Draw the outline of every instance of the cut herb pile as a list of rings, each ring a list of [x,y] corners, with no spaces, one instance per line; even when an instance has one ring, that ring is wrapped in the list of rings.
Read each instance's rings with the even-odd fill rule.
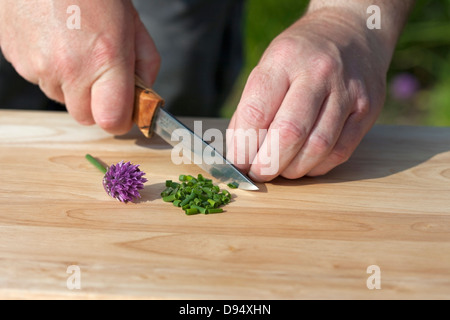
[[[197,178],[190,175],[180,175],[179,179],[180,183],[169,180],[166,181],[166,189],[160,194],[164,202],[172,202],[175,207],[180,207],[185,211],[186,215],[206,214],[220,213],[224,211],[221,207],[227,204],[231,201],[231,194],[226,190],[222,190],[217,186],[213,184],[212,180],[204,178],[200,173]]]

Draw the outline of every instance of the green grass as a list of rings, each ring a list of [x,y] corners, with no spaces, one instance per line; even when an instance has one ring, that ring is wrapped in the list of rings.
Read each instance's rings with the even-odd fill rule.
[[[400,73],[408,73],[414,75],[419,81],[421,86],[419,91],[411,98],[405,101],[396,100],[389,93],[389,88],[385,107],[377,123],[450,126],[450,0],[418,0],[399,41],[388,75],[388,86],[394,76]],[[223,109],[222,116],[231,117],[238,103],[248,75],[257,63],[264,51],[273,39],[302,15],[309,1],[293,0],[248,0],[246,10],[247,16],[245,26],[245,64],[235,89]]]

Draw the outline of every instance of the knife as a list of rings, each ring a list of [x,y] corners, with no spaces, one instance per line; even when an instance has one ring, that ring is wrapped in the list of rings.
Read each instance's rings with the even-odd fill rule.
[[[190,150],[190,159],[201,168],[215,178],[224,183],[237,183],[239,188],[245,190],[251,190],[255,191],[260,189],[247,177],[243,174],[221,154],[178,120],[168,112],[163,109],[164,101],[154,90],[147,88],[142,80],[136,76],[135,99],[133,114],[133,121],[144,135],[149,138],[155,133],[168,143],[174,147],[182,144],[183,151]],[[178,129],[182,129],[184,133],[188,135],[191,139],[172,140],[172,133]]]

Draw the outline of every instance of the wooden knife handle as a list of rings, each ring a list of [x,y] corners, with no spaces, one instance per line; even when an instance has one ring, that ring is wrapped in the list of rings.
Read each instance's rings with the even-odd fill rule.
[[[164,101],[156,92],[151,89],[146,87],[142,80],[136,76],[135,79],[135,98],[133,114],[133,122],[138,126],[141,131],[147,138],[151,137],[152,133],[152,122],[158,108],[163,107]]]

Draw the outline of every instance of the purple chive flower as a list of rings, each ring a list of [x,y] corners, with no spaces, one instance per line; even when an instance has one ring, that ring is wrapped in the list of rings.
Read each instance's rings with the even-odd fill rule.
[[[420,84],[417,78],[413,75],[409,73],[402,73],[395,76],[392,80],[390,88],[392,94],[396,99],[401,100],[407,100],[413,97],[415,93],[419,90]]]
[[[112,197],[124,203],[128,202],[140,197],[139,190],[142,190],[147,179],[143,177],[146,174],[140,170],[138,165],[134,165],[129,162],[121,161],[115,165],[111,165],[104,176],[103,181],[103,185],[106,192]]]

